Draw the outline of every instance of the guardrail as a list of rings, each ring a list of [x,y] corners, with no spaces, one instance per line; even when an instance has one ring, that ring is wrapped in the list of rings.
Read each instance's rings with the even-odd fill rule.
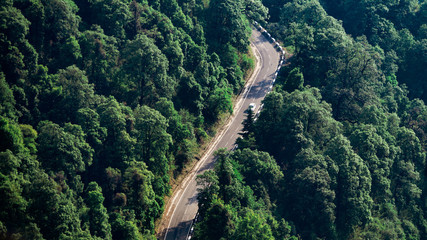
[[[286,52],[283,48],[277,41],[276,39],[271,36],[272,35],[256,21],[254,21],[253,24],[269,41],[273,43],[275,48],[281,53],[281,60],[283,60],[286,54]]]
[[[277,69],[274,74],[273,81],[273,86],[275,82],[282,65],[283,65],[285,58],[286,52],[283,48],[276,40],[276,39],[271,36],[271,34],[266,31],[258,22],[254,21],[253,23],[256,28],[272,43],[278,52],[280,52],[280,60]],[[199,217],[199,212],[197,212],[195,217],[192,222],[186,238],[187,240],[191,240],[192,237],[194,232],[194,226],[197,222]],[[255,121],[257,120],[264,105],[265,104],[261,104],[258,110],[255,115],[254,120]],[[232,149],[231,151],[237,150],[238,146],[239,145],[235,144]],[[270,87],[267,94],[271,92],[272,88],[272,86],[270,86]]]
[[[284,63],[286,52],[284,49],[275,38],[272,37],[271,34],[256,21],[253,21],[253,25],[272,43],[278,52],[280,52],[280,60],[273,78],[273,87],[274,85],[276,80],[279,72],[281,68]],[[254,121],[256,121],[262,109],[262,107],[260,107],[255,115]],[[269,89],[267,94],[271,92],[272,88],[272,86],[270,86],[270,89]]]

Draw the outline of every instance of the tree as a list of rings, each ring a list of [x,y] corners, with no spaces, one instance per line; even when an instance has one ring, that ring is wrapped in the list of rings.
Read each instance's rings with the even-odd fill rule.
[[[29,151],[31,155],[35,155],[37,153],[36,140],[36,139],[38,135],[37,131],[33,129],[33,128],[31,125],[21,124],[20,127],[22,133],[23,139],[23,144]]]
[[[37,62],[37,55],[33,47],[29,44],[27,39],[26,39],[29,29],[30,22],[23,16],[21,12],[10,4],[1,5],[0,12],[0,30],[3,34],[0,37],[0,65],[8,83],[11,84],[15,84],[19,78],[24,77],[28,74],[31,67],[35,67],[35,63]]]
[[[204,218],[196,226],[195,239],[219,239],[224,238],[226,239],[230,237],[231,232],[234,227],[230,206],[224,204],[223,201],[214,198],[210,206],[204,214]]]
[[[38,127],[39,136],[37,140],[40,161],[47,170],[55,172],[64,171],[70,180],[76,176],[76,174],[83,172],[92,162],[93,150],[85,140],[85,135],[82,129],[79,125],[74,125],[69,123],[65,124],[63,128],[56,124],[49,121],[42,121]]]
[[[421,212],[420,211],[422,193],[422,186],[423,184],[421,179],[426,168],[425,159],[425,152],[421,148],[419,140],[415,135],[413,131],[402,127],[398,132],[397,142],[401,151],[392,168],[391,185],[392,190],[399,214],[410,209],[408,213],[411,219],[420,219]],[[425,225],[422,222],[414,221],[416,224]],[[420,231],[424,231],[422,227]]]
[[[254,126],[253,128],[254,122],[254,115],[252,109],[248,109],[247,112],[247,117],[243,122],[243,128],[239,134],[243,137],[239,137],[236,141],[237,146],[242,149],[244,148],[248,148],[255,149],[256,145],[255,141]]]
[[[146,106],[139,106],[135,109],[134,114],[135,118],[134,131],[135,138],[137,139],[135,153],[136,151],[137,160],[142,161],[147,164],[148,168],[156,177],[153,181],[153,187],[156,194],[162,195],[167,193],[169,189],[168,185],[169,179],[168,175],[169,167],[169,161],[168,157],[169,147],[172,143],[172,138],[167,132],[168,124],[165,117],[164,117],[157,111]]]
[[[260,215],[251,210],[248,210],[243,217],[238,220],[236,225],[236,229],[232,237],[233,239],[242,240],[254,240],[259,239],[266,240],[270,240],[274,239],[269,225],[265,221]]]
[[[178,165],[178,171],[192,158],[195,152],[196,146],[196,142],[193,123],[191,119],[183,119],[183,113],[180,114],[176,111],[172,102],[164,98],[162,98],[156,103],[155,107],[168,121],[167,131],[172,137],[171,151],[175,157],[175,164]]]
[[[139,159],[144,161],[155,174],[161,175],[167,173],[167,164],[159,163],[167,160],[166,154],[169,148],[169,144],[171,144],[171,136],[166,132],[168,125],[167,120],[157,111],[147,106],[139,106],[134,110],[135,122],[134,126],[135,130],[135,134],[138,140],[138,147],[137,151],[139,154]]]
[[[231,114],[233,109],[232,108],[231,93],[230,89],[218,88],[217,88],[207,100],[206,107],[204,110],[204,114],[209,122],[213,123],[214,122],[222,115],[220,114],[224,114],[228,113]]]
[[[32,217],[40,229],[40,232],[44,238],[53,239],[90,239],[90,232],[81,228],[81,223],[76,206],[71,202],[74,201],[74,191],[70,189],[65,182],[57,183],[41,170],[39,169],[34,169],[28,183],[25,185],[26,195],[29,199],[32,199],[28,207],[28,215]]]
[[[275,197],[278,195],[281,189],[281,185],[284,176],[282,172],[276,162],[274,158],[267,153],[255,150],[244,149],[233,152],[232,156],[230,157],[240,164],[238,168],[239,172],[244,176],[244,180],[247,185],[251,186],[257,196],[262,197],[263,192],[257,192],[256,189],[261,188],[260,184],[270,191],[267,192]]]
[[[291,92],[297,89],[300,90],[302,90],[304,82],[304,78],[299,68],[293,68],[289,73],[289,74],[286,79],[284,86],[284,90],[290,92]]]
[[[313,142],[319,146],[323,146],[341,131],[341,124],[332,118],[331,106],[321,99],[321,95],[318,89],[311,88],[301,91],[297,90],[289,94],[285,94],[275,93],[267,95],[264,101],[264,107],[258,120],[255,125],[255,130],[257,142],[262,149],[270,153],[278,160],[279,164],[285,164],[285,160],[290,162],[301,149],[309,146]]]
[[[204,100],[203,96],[203,90],[201,85],[195,80],[194,75],[188,72],[185,72],[182,77],[179,85],[177,91],[177,100],[179,101],[179,105],[187,109],[192,113],[196,115],[200,115],[204,107],[203,100]]]
[[[56,72],[57,69],[65,68],[74,63],[77,59],[74,57],[78,57],[80,52],[79,46],[75,39],[78,34],[78,29],[81,19],[77,14],[78,8],[73,1],[59,0],[43,0],[44,12],[45,16],[43,25],[44,39],[43,48],[42,52],[44,53],[41,59],[44,64],[47,64],[50,70]],[[76,53],[75,50],[79,50]]]
[[[296,157],[294,161],[294,166],[290,168],[289,172],[290,176],[286,202],[292,207],[291,217],[299,228],[302,235],[312,238],[316,236],[320,238],[336,239],[335,221],[336,217],[335,190],[337,173],[338,169],[337,165],[332,162],[327,160],[324,156],[315,153],[313,149],[310,148],[301,150]]]
[[[112,235],[113,239],[134,240],[134,239],[138,240],[142,240],[143,238],[142,234],[139,232],[138,228],[133,221],[126,220],[125,218],[118,213],[117,212],[113,212],[110,216],[112,228]]]
[[[1,168],[0,175],[0,192],[1,196],[0,201],[1,206],[0,213],[0,222],[4,223],[4,226],[6,234],[11,236],[16,233],[18,233],[19,228],[23,225],[22,222],[26,221],[26,209],[28,205],[28,201],[22,196],[22,184],[24,183],[24,179],[18,173],[18,169],[22,162],[9,150],[0,153]]]
[[[137,218],[141,226],[145,229],[151,231],[154,229],[154,219],[160,216],[161,208],[156,201],[156,195],[153,189],[152,185],[155,179],[153,173],[148,170],[146,164],[142,162],[131,162],[129,167],[126,170],[123,175],[123,188],[124,192],[127,196],[128,202],[128,207],[134,210]]]
[[[126,38],[125,32],[125,28],[129,23],[131,19],[131,14],[128,2],[117,0],[99,1],[77,0],[75,1],[79,8],[79,14],[84,22],[89,25],[99,25],[105,31],[106,35],[111,36],[122,39]]]
[[[386,202],[389,197],[391,197],[390,182],[390,176],[393,163],[393,151],[386,141],[378,133],[375,127],[371,125],[361,125],[359,126],[355,126],[353,131],[349,137],[349,139],[356,153],[366,162],[372,177],[372,189],[371,196],[377,200],[377,202]]]
[[[219,186],[219,182],[218,177],[214,171],[210,170],[209,170],[204,173],[196,177],[197,186],[202,186],[197,188],[198,194],[197,196],[200,212],[206,212],[214,198],[218,196],[220,187]]]
[[[22,136],[22,134],[19,128],[19,126],[12,121],[7,118],[0,116],[0,137],[2,140],[0,144],[0,152],[2,152],[8,150],[15,152],[13,153],[17,153],[21,150],[23,141]]]
[[[14,98],[13,93],[10,88],[10,87],[6,81],[4,75],[1,71],[0,74],[0,115],[6,117],[10,119],[16,119],[16,110],[14,105],[16,103]]]
[[[128,131],[128,126],[133,118],[133,114],[130,108],[118,103],[116,99],[111,97],[105,100],[98,106],[97,111],[100,117],[100,126],[107,129],[107,136],[103,144],[103,148],[100,152],[99,160],[100,167],[105,168],[109,166],[123,170],[126,168],[128,163],[135,159],[134,149],[136,141],[136,139],[131,136]]]
[[[125,93],[121,98],[126,100],[130,104],[134,106],[137,104],[153,104],[161,97],[171,98],[176,84],[175,80],[168,77],[167,72],[169,67],[169,63],[166,57],[158,48],[150,38],[143,34],[138,34],[134,40],[128,42],[122,53],[123,66],[119,75],[118,83]]]
[[[263,5],[262,1],[258,0],[245,0],[243,3],[245,7],[245,11],[244,11],[246,15],[249,19],[257,21],[257,22],[262,23],[266,20],[268,19],[268,9]]]
[[[87,191],[87,199],[86,197],[87,206],[89,209],[88,216],[89,224],[89,228],[92,235],[99,237],[103,239],[112,239],[111,232],[111,227],[109,221],[109,217],[107,213],[107,209],[103,206],[104,198],[102,194],[102,190],[96,182],[90,182]]]
[[[243,122],[243,126],[242,133],[238,133],[244,137],[246,137],[251,133],[249,132],[253,132],[254,116],[254,114],[252,108],[251,108],[247,110],[247,116],[245,120]]]
[[[207,19],[208,27],[210,29],[216,29],[216,31],[208,31],[208,39],[213,40],[218,47],[229,43],[242,52],[247,52],[248,40],[249,32],[247,31],[248,27],[248,23],[242,12],[243,5],[242,1],[220,0],[215,0],[210,2],[209,7]]]
[[[327,149],[326,154],[336,163],[340,170],[337,179],[337,189],[336,193],[337,203],[337,217],[336,222],[342,236],[347,236],[352,230],[352,226],[364,225],[371,219],[372,199],[370,196],[372,179],[369,170],[364,162],[351,148],[349,141],[341,135],[333,139]]]
[[[89,30],[83,31],[78,40],[81,48],[82,56],[82,69],[86,72],[89,82],[94,84],[94,89],[96,89],[98,93],[109,95],[112,91],[112,83],[114,74],[116,73],[118,69],[117,62],[119,54],[117,39],[113,37],[105,35],[103,29],[98,26],[94,26]]]
[[[70,113],[76,114],[79,108],[92,107],[95,101],[95,98],[93,84],[89,84],[84,72],[77,67],[73,65],[66,68],[66,69],[58,71],[58,81],[57,86],[61,89],[60,100],[58,106],[52,106],[54,110],[49,113],[51,115],[50,119],[58,119],[60,122],[75,121],[74,116],[70,116]]]
[[[105,140],[107,136],[107,130],[105,127],[101,127],[100,122],[100,117],[98,113],[94,110],[90,108],[82,108],[77,111],[76,116],[76,121],[82,128],[82,129],[86,134],[86,140],[91,147],[97,152],[102,148],[102,145]]]

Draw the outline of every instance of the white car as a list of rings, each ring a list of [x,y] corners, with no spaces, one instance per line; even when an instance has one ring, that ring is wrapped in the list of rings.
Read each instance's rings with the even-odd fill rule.
[[[248,108],[247,111],[251,110],[253,113],[255,111],[256,105],[255,103],[250,103]]]

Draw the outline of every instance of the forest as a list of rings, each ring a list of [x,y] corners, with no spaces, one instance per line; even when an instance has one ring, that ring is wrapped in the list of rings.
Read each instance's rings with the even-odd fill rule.
[[[427,71],[427,2],[423,0],[169,0],[0,0],[0,239],[155,239],[156,222],[164,211],[165,197],[171,194],[171,184],[194,159],[200,150],[215,134],[215,126],[232,113],[233,99],[241,90],[255,61],[248,51],[252,20],[259,22],[288,50],[289,60],[281,69],[273,91],[264,98],[264,106],[258,119],[249,111],[236,152],[218,151],[215,169],[198,176],[199,192],[198,199],[200,219],[195,226],[193,239],[385,239],[427,240],[427,176],[426,157],[427,135]]]
[[[253,113],[249,111],[235,152],[218,151],[216,168],[198,177],[199,220],[195,226],[194,239],[324,239],[427,240],[427,172],[426,161],[427,127],[426,89],[427,43],[427,2],[423,0],[383,0],[375,1],[359,0],[262,0],[263,5],[268,8],[269,18],[265,27],[288,51],[288,62],[280,71],[274,89],[263,101],[264,106],[256,121]]]
[[[0,0],[0,239],[155,239],[155,224],[164,210],[164,198],[170,194],[171,183],[195,157],[199,150],[215,134],[216,124],[231,114],[233,97],[240,91],[255,61],[249,52],[250,20],[264,21],[267,16],[267,8],[258,0],[231,1],[227,0]]]

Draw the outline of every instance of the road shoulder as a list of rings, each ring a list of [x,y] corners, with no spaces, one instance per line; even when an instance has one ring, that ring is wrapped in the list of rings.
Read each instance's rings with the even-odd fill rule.
[[[164,239],[166,232],[169,227],[171,219],[174,213],[175,207],[181,199],[186,187],[190,182],[194,180],[198,171],[204,164],[208,158],[212,154],[215,149],[217,144],[221,139],[233,121],[236,116],[237,112],[241,109],[244,97],[255,80],[261,68],[261,58],[260,54],[255,45],[251,41],[250,47],[253,54],[255,56],[256,62],[254,69],[251,74],[248,80],[245,84],[244,89],[239,95],[237,99],[236,103],[233,107],[233,113],[227,120],[220,129],[215,136],[211,141],[208,148],[205,151],[201,159],[195,162],[192,168],[178,185],[173,190],[173,192],[169,199],[165,204],[165,209],[156,232],[158,239]]]

